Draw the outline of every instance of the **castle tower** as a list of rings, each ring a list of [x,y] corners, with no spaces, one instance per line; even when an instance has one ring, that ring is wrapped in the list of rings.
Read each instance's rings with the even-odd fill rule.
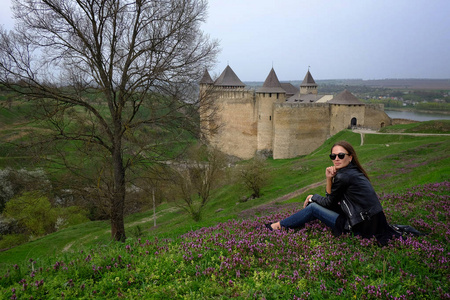
[[[208,90],[211,90],[214,84],[214,82],[211,77],[207,69],[205,69],[204,74],[199,83],[200,87],[200,95],[201,99],[207,96],[206,94],[208,94]]]
[[[262,87],[256,90],[256,106],[258,114],[257,118],[257,151],[267,150],[271,152],[273,143],[273,103],[281,103],[285,102],[286,95],[286,91],[283,89],[273,68],[272,68]]]
[[[336,95],[332,100],[328,101],[330,105],[330,134],[333,135],[344,129],[364,125],[365,117],[365,104],[361,101],[349,91],[345,89],[344,91]]]
[[[213,110],[207,112],[210,114],[201,114],[201,124],[207,128],[216,130],[213,134],[207,134],[206,139],[211,145],[216,147],[226,154],[245,159],[252,158],[255,154],[257,146],[257,111],[255,107],[255,100],[253,90],[246,89],[245,85],[228,65],[212,85],[209,79],[205,74],[201,85],[204,87],[212,86],[212,92],[208,98],[212,100]],[[208,119],[205,117],[209,117],[209,123],[204,121]]]
[[[241,81],[229,65],[228,65],[219,77],[214,83],[214,86],[219,87],[226,89],[241,89],[245,88],[245,84]]]
[[[207,69],[206,68],[203,76],[199,83],[201,85],[213,85],[214,83],[214,82],[211,77]]]
[[[199,83],[199,100],[200,108],[199,106],[200,122],[201,138],[207,141],[217,132],[219,126],[218,125],[217,120],[215,120],[216,114],[217,109],[215,103],[215,99],[214,82],[211,77],[207,69],[205,69],[203,76]]]
[[[303,81],[300,86],[300,94],[318,94],[318,86],[315,82],[311,74],[308,70]]]

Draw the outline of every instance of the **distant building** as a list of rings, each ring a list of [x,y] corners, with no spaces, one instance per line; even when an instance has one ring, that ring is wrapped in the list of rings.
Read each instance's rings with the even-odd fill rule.
[[[270,155],[275,159],[285,159],[307,154],[318,148],[325,140],[342,130],[353,127],[363,127],[377,130],[386,125],[391,125],[391,120],[385,112],[383,105],[365,104],[347,90],[335,95],[319,95],[318,87],[309,71],[298,89],[289,83],[281,83],[272,67],[263,85],[255,90],[248,89],[228,65],[217,80],[213,81],[207,70],[200,82],[201,95],[206,95],[210,90],[215,106],[215,117],[212,121],[206,109],[201,114],[201,120],[207,142],[228,154],[244,159],[252,158],[259,152]]]

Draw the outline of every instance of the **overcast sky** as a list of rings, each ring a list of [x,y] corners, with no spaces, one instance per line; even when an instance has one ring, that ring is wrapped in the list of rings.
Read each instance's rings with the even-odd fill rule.
[[[450,0],[244,0],[209,0],[209,17],[203,29],[213,37],[219,39],[222,51],[219,56],[217,67],[212,73],[220,72],[229,64],[242,81],[261,81],[265,79],[273,65],[280,80],[303,79],[309,67],[314,79],[340,79],[353,78],[372,79],[395,78],[450,78]]]
[[[243,81],[264,81],[273,65],[280,80],[302,80],[310,65],[310,71],[315,79],[344,79],[353,78],[372,79],[395,78],[450,78],[450,0],[244,0],[209,0],[208,18],[202,29],[212,37],[219,40],[221,49],[216,66],[210,73],[218,76],[228,64]],[[10,18],[10,0],[0,0],[0,23],[12,29]]]

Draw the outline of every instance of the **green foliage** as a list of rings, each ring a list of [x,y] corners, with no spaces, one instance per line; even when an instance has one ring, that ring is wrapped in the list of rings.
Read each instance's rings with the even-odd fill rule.
[[[55,231],[55,226],[57,219],[57,211],[52,207],[48,198],[38,193],[25,193],[21,196],[19,196],[12,199],[7,203],[4,213],[5,216],[16,219],[25,229],[30,235],[39,236],[50,233]]]
[[[387,99],[368,99],[370,100],[366,100],[365,102],[373,104],[382,104],[387,108],[398,108],[403,107],[403,102],[399,100]]]
[[[428,102],[426,103],[422,102],[417,104],[416,103],[415,107],[420,110],[424,110],[437,111],[441,112],[444,111],[450,111],[450,103],[442,103]]]
[[[57,229],[58,230],[72,226],[87,222],[89,222],[89,218],[87,217],[88,213],[88,211],[79,207],[75,206],[70,206],[68,207],[60,207],[56,209],[57,216],[58,216],[56,225]]]
[[[0,250],[3,250],[17,246],[25,243],[29,240],[27,236],[22,234],[5,234],[0,237]]]
[[[34,191],[38,190],[42,192],[50,190],[50,184],[46,176],[46,175],[42,169],[28,170],[23,168],[18,170],[10,168],[5,169],[0,169],[0,213],[2,212],[7,202],[13,197],[21,194],[28,191]]]

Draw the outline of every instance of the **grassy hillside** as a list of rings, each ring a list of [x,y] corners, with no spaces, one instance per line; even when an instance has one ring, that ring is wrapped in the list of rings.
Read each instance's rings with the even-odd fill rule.
[[[418,133],[433,134],[450,134],[450,120],[439,120],[437,121],[432,121],[420,122],[409,124],[390,126],[382,128],[379,132],[388,133],[415,133],[420,134]]]
[[[449,182],[441,184],[433,184],[418,186],[403,193],[387,194],[381,197],[388,218],[403,221],[430,233],[425,237],[409,237],[403,240],[392,241],[388,246],[381,248],[372,240],[364,240],[348,235],[336,238],[322,224],[315,222],[298,231],[271,232],[260,225],[274,218],[283,218],[295,209],[283,211],[252,219],[236,219],[201,228],[172,238],[150,237],[128,239],[124,244],[117,243],[94,247],[86,247],[75,252],[36,258],[33,254],[26,262],[12,266],[9,271],[0,275],[0,299],[20,298],[49,299],[57,298],[80,299],[102,298],[107,299],[232,299],[447,299],[450,286],[448,279],[449,224],[450,214],[448,210],[440,210],[450,204],[448,193],[450,186]]]
[[[152,211],[126,217],[126,226],[129,239],[125,244],[110,243],[109,222],[99,221],[77,225],[0,253],[0,289],[8,299],[14,295],[33,295],[37,298],[64,294],[73,298],[91,298],[99,291],[107,298],[125,296],[132,299],[144,295],[148,298],[161,299],[168,297],[191,299],[224,297],[281,299],[290,296],[321,298],[326,297],[346,299],[366,295],[368,299],[376,297],[376,293],[402,296],[409,292],[420,293],[426,298],[445,296],[445,291],[449,289],[448,270],[439,267],[450,250],[448,245],[450,161],[450,138],[446,136],[421,136],[365,134],[362,147],[361,135],[350,131],[343,131],[327,141],[313,153],[300,158],[281,160],[269,160],[266,172],[270,173],[270,182],[263,190],[263,197],[245,202],[239,200],[251,193],[238,184],[227,185],[216,191],[204,214],[203,221],[195,223],[183,212],[167,203],[160,205],[157,210],[157,226],[153,227]],[[324,169],[331,164],[327,156],[333,142],[344,139],[353,144],[375,187],[383,201],[389,219],[394,223],[407,223],[434,234],[428,237],[411,239],[382,249],[369,242],[350,237],[335,239],[322,225],[314,224],[303,231],[295,233],[270,234],[259,227],[268,220],[276,220],[296,210],[307,194],[324,192]],[[35,290],[24,289],[19,282],[23,279]],[[430,255],[437,258],[421,261]]]
[[[365,134],[364,145],[360,147],[361,135],[348,131],[343,131],[324,143],[321,147],[311,154],[300,158],[280,160],[268,160],[269,183],[263,190],[262,198],[240,203],[241,197],[251,195],[244,187],[238,184],[230,184],[214,192],[213,199],[208,205],[201,222],[196,223],[180,210],[168,203],[159,206],[157,212],[157,228],[153,227],[153,211],[131,215],[126,218],[129,236],[149,235],[154,236],[160,235],[172,237],[190,230],[212,225],[227,219],[270,213],[264,205],[269,205],[270,209],[282,208],[291,203],[302,202],[307,195],[313,193],[324,194],[324,169],[331,164],[328,155],[331,145],[338,140],[345,139],[354,145],[361,161],[371,177],[372,183],[379,194],[399,192],[420,184],[450,181],[450,138],[439,136],[414,136]],[[109,240],[109,224],[105,220],[79,225],[36,240],[30,243],[1,253],[0,264],[27,258],[27,253],[39,253],[46,254],[60,251],[69,244],[73,247],[86,245],[107,244]],[[315,187],[306,190],[291,198],[276,200],[284,196],[315,183]],[[48,240],[52,240],[51,247],[48,247]],[[41,245],[45,245],[43,249],[37,250]]]

